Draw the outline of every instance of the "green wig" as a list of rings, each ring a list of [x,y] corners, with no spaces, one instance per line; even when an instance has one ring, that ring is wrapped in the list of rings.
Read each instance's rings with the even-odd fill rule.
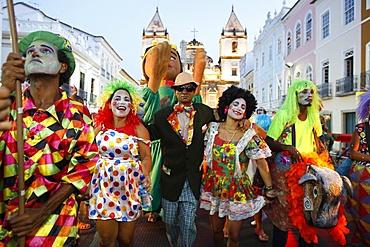
[[[120,89],[122,89],[126,90],[129,94],[131,98],[132,104],[132,110],[135,115],[136,113],[139,108],[139,104],[143,101],[141,99],[141,95],[139,90],[138,87],[126,81],[122,80],[115,80],[111,82],[108,82],[106,86],[105,86],[101,95],[99,96],[98,101],[98,106],[103,109],[107,102],[111,100],[111,98],[116,91]]]
[[[321,133],[321,126],[320,117],[319,113],[322,107],[322,102],[320,97],[317,91],[317,88],[313,82],[308,80],[298,79],[289,87],[285,100],[280,109],[288,113],[289,117],[288,118],[288,124],[293,125],[298,119],[300,112],[298,101],[298,94],[306,89],[313,89],[314,92],[311,106],[307,108],[307,120],[309,121],[310,125],[314,127],[317,133]]]

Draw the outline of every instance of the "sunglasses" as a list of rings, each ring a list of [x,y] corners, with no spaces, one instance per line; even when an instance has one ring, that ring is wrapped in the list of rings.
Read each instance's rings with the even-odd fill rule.
[[[185,89],[187,92],[193,92],[197,89],[193,86],[179,86],[175,88],[176,91],[181,92]]]

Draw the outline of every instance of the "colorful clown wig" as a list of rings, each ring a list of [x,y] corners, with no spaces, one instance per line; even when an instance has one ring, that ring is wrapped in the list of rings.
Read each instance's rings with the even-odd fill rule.
[[[103,126],[106,128],[113,128],[113,114],[109,106],[111,102],[112,97],[116,91],[121,89],[126,90],[129,94],[131,98],[131,109],[127,117],[126,124],[121,131],[125,131],[129,134],[135,134],[135,126],[141,123],[140,119],[137,115],[137,111],[140,107],[141,97],[139,90],[136,86],[126,81],[120,80],[115,80],[108,83],[104,88],[102,94],[98,98],[98,102],[99,110],[95,116],[94,121],[95,126]]]
[[[369,119],[369,113],[370,107],[369,109],[370,99],[370,92],[367,92],[360,95],[360,101],[357,108],[358,119],[361,121],[365,121],[368,117]]]
[[[286,98],[280,109],[285,111],[288,115],[288,124],[293,125],[298,119],[299,113],[300,115],[300,110],[298,102],[298,94],[302,92],[303,90],[308,89],[313,89],[313,97],[312,101],[311,106],[307,108],[307,119],[311,125],[309,126],[314,126],[317,134],[320,135],[322,132],[321,126],[320,117],[319,113],[322,107],[322,103],[321,99],[318,94],[317,88],[313,82],[308,80],[299,79],[294,82],[289,88],[287,93]]]

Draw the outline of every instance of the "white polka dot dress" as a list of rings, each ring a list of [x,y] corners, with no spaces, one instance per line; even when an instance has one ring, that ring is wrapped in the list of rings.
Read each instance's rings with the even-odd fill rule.
[[[99,149],[99,159],[94,170],[91,183],[89,206],[89,219],[99,219],[103,220],[114,219],[118,221],[127,222],[133,221],[140,217],[142,208],[138,191],[138,186],[139,178],[142,173],[141,163],[139,159],[138,147],[138,143],[139,138],[122,133],[110,129],[104,132],[100,131],[96,138]]]

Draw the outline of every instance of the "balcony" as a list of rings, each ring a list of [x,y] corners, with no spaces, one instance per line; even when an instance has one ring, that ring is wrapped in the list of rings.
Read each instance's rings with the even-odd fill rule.
[[[366,91],[370,89],[370,70],[369,70],[365,72],[362,72],[360,75],[360,89],[361,91],[365,91],[366,89]]]
[[[336,95],[334,96],[340,97],[355,94],[355,92],[359,91],[358,82],[358,76],[356,75],[352,75],[354,76],[350,76],[346,77],[336,80]]]
[[[323,99],[328,99],[332,97],[332,84],[331,82],[325,83],[325,82],[319,85],[317,85],[318,92],[322,100]]]
[[[78,91],[77,95],[82,98],[86,103],[87,100],[87,92],[81,89],[78,89]]]
[[[92,104],[96,104],[97,102],[97,95],[90,93],[90,99],[89,103]]]

